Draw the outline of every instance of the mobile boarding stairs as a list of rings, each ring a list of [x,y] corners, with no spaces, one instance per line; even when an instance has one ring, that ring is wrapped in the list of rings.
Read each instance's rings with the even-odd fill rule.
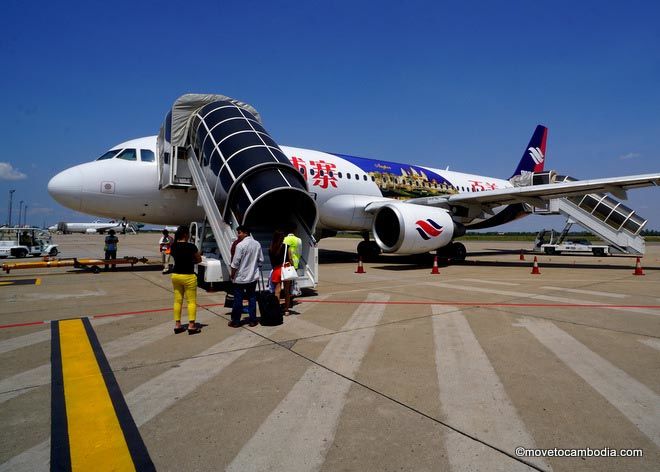
[[[576,223],[608,243],[617,252],[634,255],[643,255],[645,251],[645,242],[640,233],[648,221],[639,216],[636,212],[610,196],[598,193],[593,193],[582,196],[550,199],[546,207],[534,207],[526,205],[530,213],[545,215],[562,215],[567,217],[567,224],[562,233],[564,237],[572,225]],[[532,185],[576,181],[577,179],[568,176],[558,175],[551,171],[539,174],[534,174]]]
[[[297,285],[301,288],[317,286],[318,277],[318,247],[313,235],[318,216],[316,203],[303,177],[290,163],[288,159],[263,127],[259,113],[249,105],[222,95],[186,94],[177,99],[161,127],[157,142],[160,179],[160,187],[197,191],[199,205],[203,207],[206,217],[203,223],[194,225],[197,229],[191,232],[204,257],[202,262],[205,282],[229,281],[229,267],[231,245],[236,238],[236,228],[241,224],[251,229],[253,238],[260,242],[264,255],[263,275],[266,280],[271,269],[268,250],[274,230],[293,222],[296,226],[296,235],[302,239],[302,250]]]

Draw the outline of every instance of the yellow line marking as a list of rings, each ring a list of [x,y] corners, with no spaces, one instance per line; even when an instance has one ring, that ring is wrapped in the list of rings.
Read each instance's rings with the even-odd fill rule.
[[[82,322],[82,319],[59,321],[64,390],[72,471],[101,470],[132,471],[136,470],[129,450],[93,350]]]
[[[35,285],[41,285],[41,280],[42,279],[39,278],[35,279]]]

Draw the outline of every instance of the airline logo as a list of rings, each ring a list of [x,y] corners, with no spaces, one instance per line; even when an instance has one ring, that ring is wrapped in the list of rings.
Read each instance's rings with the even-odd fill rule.
[[[528,150],[530,154],[531,158],[532,158],[536,165],[542,164],[544,160],[544,156],[541,150],[537,147],[529,147]]]
[[[443,227],[431,219],[424,220],[418,220],[416,223],[417,227],[416,228],[417,231],[424,240],[428,240],[432,237],[436,237],[440,235],[443,231]]]

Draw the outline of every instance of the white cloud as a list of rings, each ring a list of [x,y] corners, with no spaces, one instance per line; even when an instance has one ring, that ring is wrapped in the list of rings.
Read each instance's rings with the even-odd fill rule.
[[[0,162],[0,180],[17,180],[26,179],[27,175],[13,168],[11,164],[4,162]]]
[[[634,159],[641,156],[639,155],[641,154],[632,152],[624,155],[619,156],[619,159],[622,160],[629,160]]]

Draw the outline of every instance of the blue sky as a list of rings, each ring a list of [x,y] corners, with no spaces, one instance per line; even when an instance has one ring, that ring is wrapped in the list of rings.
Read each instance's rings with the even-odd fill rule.
[[[321,1],[299,2],[166,1],[59,2],[3,0],[0,43],[1,146],[0,156],[0,222],[7,220],[9,189],[14,189],[14,223],[20,199],[28,204],[28,223],[38,224],[95,219],[63,208],[50,198],[45,188],[50,177],[65,168],[93,159],[118,142],[156,133],[169,107],[183,93],[220,93],[251,103],[261,114],[267,130],[281,144],[443,168],[508,178],[538,122],[549,126],[546,167],[581,179],[660,172],[660,5],[658,1],[534,1],[397,2]],[[628,204],[649,220],[648,229],[660,229],[660,188],[631,191]],[[536,216],[500,228],[511,231],[563,226],[562,219]]]

